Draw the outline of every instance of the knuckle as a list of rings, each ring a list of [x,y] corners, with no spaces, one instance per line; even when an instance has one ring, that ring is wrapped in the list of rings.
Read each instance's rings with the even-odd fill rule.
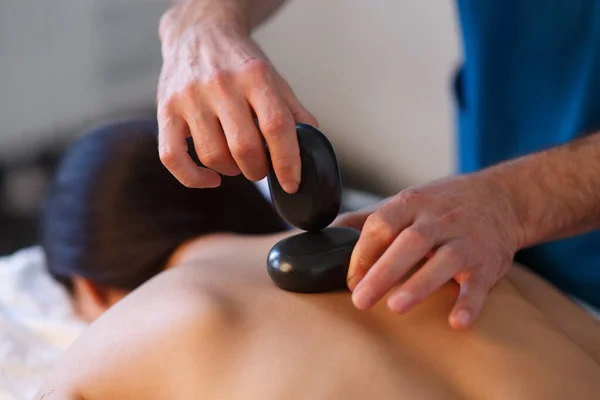
[[[400,200],[406,203],[411,203],[417,201],[422,197],[420,193],[417,190],[413,189],[406,189],[400,193]]]
[[[264,60],[256,58],[245,60],[241,66],[241,72],[243,79],[248,87],[253,90],[264,91],[265,87],[272,87],[272,68],[270,64]]]
[[[444,225],[451,225],[455,224],[461,220],[462,219],[463,211],[462,209],[458,208],[459,209],[454,209],[444,214],[439,218],[439,222]]]
[[[201,110],[194,113],[190,112],[188,114],[188,124],[192,131],[193,136],[202,137],[206,135],[205,128],[204,130],[206,120]]]
[[[294,125],[294,122],[290,115],[286,115],[285,113],[281,112],[275,112],[268,116],[265,120],[263,126],[264,133],[269,135],[271,139],[276,139],[285,138],[287,135],[292,133],[292,129]]]
[[[217,68],[207,71],[203,84],[208,88],[212,90],[219,91],[223,91],[227,83],[229,76],[227,72],[221,69],[215,69]]]
[[[395,235],[395,230],[388,218],[387,218],[382,214],[384,213],[376,212],[367,217],[363,230],[371,237],[384,241],[388,241],[392,239]]]
[[[172,9],[167,10],[161,17],[159,21],[159,39],[164,40],[167,33],[168,33],[170,26],[173,22],[175,15],[176,9],[174,8],[170,8]]]
[[[239,139],[232,144],[231,149],[232,154],[235,158],[239,158],[243,159],[250,158],[257,155],[260,150],[260,145],[258,141],[249,140],[245,139]]]
[[[357,267],[355,273],[361,276],[363,276],[367,274],[367,273],[377,260],[374,256],[370,255],[360,255],[357,259]]]
[[[183,87],[180,93],[176,95],[181,100],[186,103],[190,103],[194,104],[196,101],[198,97],[199,93],[195,84],[191,83],[190,83]],[[175,102],[175,96],[172,97],[172,102]]]
[[[449,246],[439,250],[443,252],[442,254],[447,263],[452,265],[456,267],[461,266],[465,258],[463,252],[455,247]]]
[[[423,205],[426,196],[421,193],[416,189],[409,188],[402,191],[395,197],[393,198],[392,202],[394,206],[401,209],[404,208],[410,208],[416,205]]]
[[[424,230],[424,229],[412,226],[405,229],[403,233],[404,238],[408,246],[418,248],[424,248],[432,246],[430,237]]]
[[[220,166],[223,162],[224,158],[223,153],[218,150],[204,150],[198,153],[199,158],[205,166],[210,168],[215,169]]]
[[[174,97],[170,97],[166,99],[159,99],[157,110],[157,118],[159,121],[159,126],[164,129],[169,122],[170,124],[172,118],[176,112]]]
[[[245,59],[240,62],[240,66],[242,70],[249,74],[253,76],[261,76],[265,75],[271,71],[271,65],[267,61],[262,58],[258,57],[250,57]]]
[[[377,260],[376,254],[369,250],[371,249],[366,248],[359,243],[356,247],[356,251],[352,256],[352,258],[349,271],[354,275],[365,276],[369,270],[372,266]]]
[[[164,144],[159,147],[159,157],[162,163],[167,169],[171,169],[175,168],[178,164],[178,160],[181,155],[177,152],[172,149],[174,148]]]

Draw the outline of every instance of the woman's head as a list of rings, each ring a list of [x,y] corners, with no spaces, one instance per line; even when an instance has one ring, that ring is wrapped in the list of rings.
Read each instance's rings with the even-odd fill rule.
[[[161,271],[176,248],[186,241],[202,235],[218,232],[253,234],[271,233],[284,230],[285,226],[277,214],[252,183],[242,177],[223,177],[222,186],[214,189],[189,189],[180,184],[159,161],[157,149],[157,127],[155,121],[139,120],[110,124],[93,130],[81,136],[66,153],[56,175],[47,198],[42,218],[42,242],[51,274],[72,289],[76,298],[77,290],[96,291],[95,295],[105,297],[106,303],[111,303],[108,294],[119,293],[117,297],[137,287]]]

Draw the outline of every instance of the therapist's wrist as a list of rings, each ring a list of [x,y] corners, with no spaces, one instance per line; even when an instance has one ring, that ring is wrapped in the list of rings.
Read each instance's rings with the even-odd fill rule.
[[[496,194],[496,200],[499,205],[498,213],[502,214],[500,218],[510,235],[513,249],[516,251],[528,246],[535,240],[537,228],[536,224],[532,217],[531,207],[537,202],[532,200],[532,194],[536,197],[535,190],[531,190],[531,184],[527,183],[527,179],[516,179],[516,174],[523,173],[521,165],[515,165],[511,162],[496,165],[475,173],[480,179],[484,179],[494,189],[490,191]]]
[[[184,1],[179,1],[164,13],[160,21],[159,28],[159,37],[163,42],[168,40],[173,37],[179,37],[188,30],[201,29],[221,30],[225,32],[230,36],[234,34],[241,37],[250,38],[250,29],[249,22],[245,16],[245,12],[240,2],[234,1],[228,1],[186,0]]]
[[[482,172],[493,177],[499,188],[499,192],[505,197],[515,217],[514,230],[517,236],[517,248],[521,249],[571,235],[585,230],[585,224],[581,223],[580,211],[575,210],[577,202],[572,202],[570,198],[578,198],[580,189],[570,178],[561,166],[566,160],[556,159],[551,150],[525,156],[499,164]],[[562,195],[566,192],[567,196]]]

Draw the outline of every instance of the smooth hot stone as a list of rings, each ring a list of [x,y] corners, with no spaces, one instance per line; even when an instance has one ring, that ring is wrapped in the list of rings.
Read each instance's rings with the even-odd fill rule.
[[[275,284],[280,288],[287,291],[303,293],[316,293],[347,289],[346,281],[351,254],[358,239],[360,232],[354,229],[342,227],[330,227],[318,232],[307,232],[295,235],[280,241],[270,250],[267,260],[267,268],[269,275]]]
[[[341,205],[342,189],[340,173],[336,156],[332,145],[325,135],[317,129],[309,125],[297,123],[296,127],[301,159],[301,181],[298,191],[293,194],[289,194],[283,190],[275,174],[272,164],[268,175],[268,179],[272,200],[279,214],[290,224],[300,229],[313,232],[319,231],[331,224],[338,214]]]

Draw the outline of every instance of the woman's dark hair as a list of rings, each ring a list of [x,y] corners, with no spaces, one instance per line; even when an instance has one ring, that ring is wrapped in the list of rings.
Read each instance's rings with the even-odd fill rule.
[[[42,217],[42,245],[45,250],[50,273],[60,281],[68,284],[74,275],[87,278],[99,284],[127,289],[134,289],[161,271],[174,250],[185,241],[206,234],[218,232],[232,232],[244,234],[259,234],[272,233],[285,230],[285,224],[254,184],[243,177],[222,177],[222,186],[212,189],[189,189],[178,182],[160,162],[157,149],[157,123],[149,119],[125,122],[116,122],[93,130],[80,137],[67,152],[60,165],[47,197]]]

